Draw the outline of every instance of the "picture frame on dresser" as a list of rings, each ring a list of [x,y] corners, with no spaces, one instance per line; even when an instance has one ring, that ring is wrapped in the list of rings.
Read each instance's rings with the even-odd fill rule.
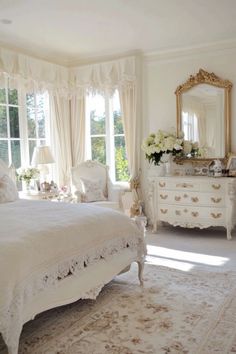
[[[236,155],[230,155],[228,159],[226,168],[229,172],[229,176],[236,177]]]

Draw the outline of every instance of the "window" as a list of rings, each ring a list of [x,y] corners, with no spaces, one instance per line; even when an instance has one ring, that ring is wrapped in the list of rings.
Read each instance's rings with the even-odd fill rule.
[[[27,94],[26,97],[27,116],[28,144],[28,149],[29,161],[31,161],[34,149],[35,146],[46,145],[47,135],[46,137],[46,132],[49,130],[47,124],[48,123],[46,118],[48,115],[48,97],[47,92],[43,94]]]
[[[184,112],[182,113],[183,123],[183,128],[184,136],[186,140],[194,141],[199,141],[198,132],[198,122],[197,117],[194,113],[192,114],[188,112]]]
[[[94,95],[90,94],[87,96],[86,103],[86,147],[87,151],[86,152],[87,158],[101,162],[102,164],[106,164],[110,166],[110,174],[113,181],[128,181],[129,177],[128,164],[126,155],[125,140],[118,92],[117,89],[112,97],[107,94],[103,96],[99,94]]]
[[[18,168],[21,164],[21,150],[20,129],[19,110],[18,93],[16,89],[11,90],[6,87],[0,89],[0,156],[7,164],[12,163]]]
[[[48,97],[47,93],[41,94],[27,94],[21,91],[17,91],[16,89],[10,89],[7,80],[5,86],[0,88],[0,158],[4,160],[7,164],[13,164],[17,168],[21,166],[26,166],[30,164],[34,148],[37,145],[45,145],[46,139],[49,144],[48,109]]]

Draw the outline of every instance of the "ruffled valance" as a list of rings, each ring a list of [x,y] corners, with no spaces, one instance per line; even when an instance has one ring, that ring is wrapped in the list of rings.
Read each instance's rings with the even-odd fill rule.
[[[130,57],[122,58],[121,59],[100,63],[82,66],[70,69],[70,80],[71,86],[75,95],[80,97],[84,95],[88,91],[96,93],[102,93],[107,90],[113,92],[117,88],[123,86],[130,86],[134,87],[136,84],[136,60],[134,56]]]
[[[127,86],[134,87],[136,84],[136,58],[133,56],[111,61],[72,68],[68,68],[24,55],[6,49],[0,48],[0,86],[8,77],[10,87],[15,88],[22,84],[28,92],[41,92],[46,90],[51,93],[66,97],[82,97],[89,91],[102,93],[107,90],[112,92],[117,88]]]
[[[5,79],[9,78],[9,84],[11,88],[17,88],[22,84],[28,92],[32,92],[36,91],[41,92],[46,90],[53,93],[55,91],[61,95],[68,95],[69,89],[69,75],[68,68],[37,59],[5,49],[0,48],[0,86],[4,83]]]

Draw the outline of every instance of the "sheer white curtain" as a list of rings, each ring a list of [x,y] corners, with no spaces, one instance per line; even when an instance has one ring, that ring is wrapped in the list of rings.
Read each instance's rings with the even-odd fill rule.
[[[71,144],[72,162],[72,166],[76,166],[85,160],[85,138],[86,134],[85,119],[85,97],[83,96],[79,98],[73,96],[70,102],[71,134]]]
[[[119,88],[119,92],[121,108],[122,115],[124,127],[126,147],[128,162],[129,169],[131,177],[135,177],[138,173],[139,167],[139,155],[137,147],[138,128],[137,125],[137,114],[136,110],[137,106],[137,95],[135,87],[123,87]]]
[[[70,123],[70,119],[69,98],[63,97],[58,94],[50,94],[50,110],[52,130],[52,148],[56,163],[56,180],[59,186],[70,185],[70,173],[72,165],[71,142]]]

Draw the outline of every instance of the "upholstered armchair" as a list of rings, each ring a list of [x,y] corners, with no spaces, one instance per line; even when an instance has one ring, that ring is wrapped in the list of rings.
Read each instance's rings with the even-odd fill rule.
[[[106,207],[118,210],[123,211],[121,197],[124,192],[123,191],[120,186],[114,185],[109,178],[108,167],[96,161],[88,160],[75,167],[71,168],[71,172],[72,192],[77,202],[90,202],[97,206]]]

